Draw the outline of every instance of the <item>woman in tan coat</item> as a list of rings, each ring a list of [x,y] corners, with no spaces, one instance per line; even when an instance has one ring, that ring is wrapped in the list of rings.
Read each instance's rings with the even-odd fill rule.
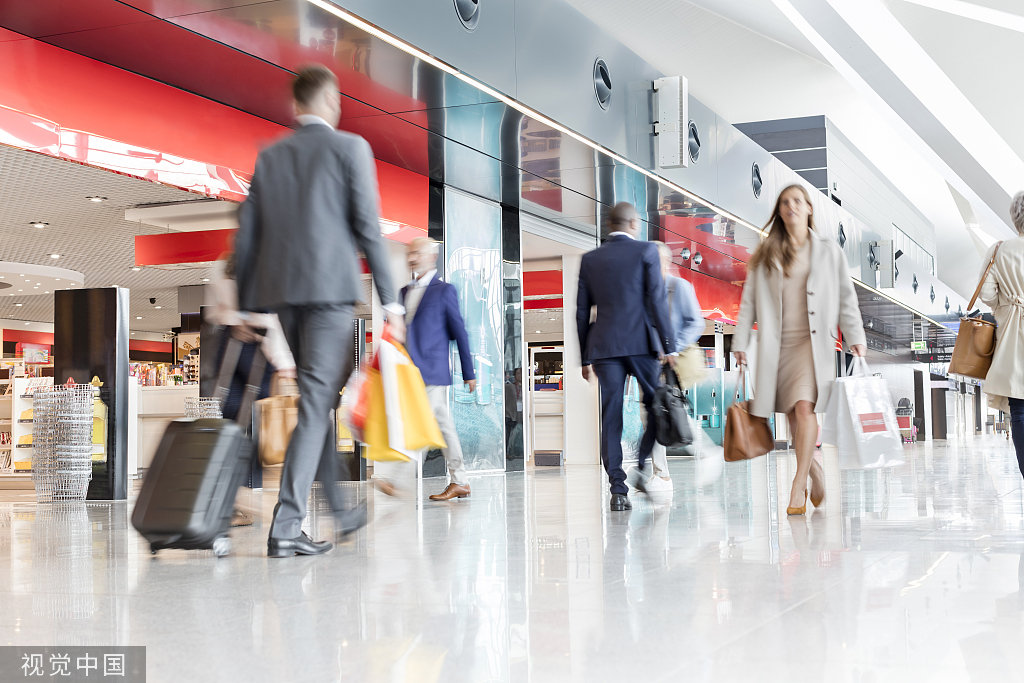
[[[984,390],[988,394],[991,407],[1011,413],[1011,431],[1020,469],[1024,474],[1024,191],[1014,196],[1010,209],[1011,217],[1019,236],[1001,243],[991,270],[983,285],[980,297],[983,302],[991,307],[997,322],[996,344],[990,369],[984,383]],[[992,256],[993,246],[983,262],[987,265]]]
[[[781,192],[766,228],[769,234],[750,259],[732,349],[739,365],[745,365],[752,345],[751,333],[755,322],[758,327],[751,412],[763,418],[774,412],[786,413],[797,458],[797,468],[786,513],[800,515],[806,512],[808,476],[811,480],[811,502],[818,507],[824,500],[824,479],[820,465],[813,458],[818,428],[815,413],[824,412],[835,377],[835,349],[840,327],[853,355],[862,356],[866,354],[866,340],[857,298],[842,249],[815,231],[810,196],[802,185],[791,185]]]

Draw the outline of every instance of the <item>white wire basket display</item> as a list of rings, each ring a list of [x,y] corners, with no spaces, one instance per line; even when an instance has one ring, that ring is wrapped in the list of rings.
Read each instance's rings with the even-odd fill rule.
[[[89,482],[92,476],[92,436],[95,389],[92,384],[46,387],[36,392],[33,406],[34,418],[34,450],[32,460],[32,476],[38,502],[85,500]]]
[[[188,419],[213,418],[223,418],[220,399],[213,397],[190,397],[185,399],[185,417]]]

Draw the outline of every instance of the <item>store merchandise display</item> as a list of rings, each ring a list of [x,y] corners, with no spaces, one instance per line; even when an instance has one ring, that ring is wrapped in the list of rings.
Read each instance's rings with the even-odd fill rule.
[[[10,461],[4,469],[3,473],[26,474],[31,471],[34,445],[34,430],[36,414],[35,399],[38,393],[53,387],[53,377],[15,377],[11,382],[12,389],[11,408],[11,444]]]
[[[32,477],[38,502],[85,500],[92,473],[92,442],[94,403],[97,389],[90,384],[80,385],[68,385],[37,391],[35,397],[35,446],[32,461]]]

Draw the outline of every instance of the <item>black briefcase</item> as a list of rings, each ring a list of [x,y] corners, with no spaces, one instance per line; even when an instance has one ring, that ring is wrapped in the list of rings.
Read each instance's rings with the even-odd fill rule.
[[[688,406],[676,374],[670,363],[663,367],[661,385],[655,390],[653,409],[656,430],[655,434],[657,442],[667,447],[691,445],[693,439],[688,414]]]

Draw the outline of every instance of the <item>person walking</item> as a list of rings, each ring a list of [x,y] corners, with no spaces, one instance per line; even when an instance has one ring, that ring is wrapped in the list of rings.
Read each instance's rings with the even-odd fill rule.
[[[990,306],[997,323],[996,344],[989,371],[984,382],[984,390],[989,397],[989,406],[1010,414],[1010,430],[1020,470],[1024,475],[1024,192],[1019,192],[1013,198],[1010,208],[1010,215],[1018,236],[991,247],[984,260],[985,266],[996,254],[992,267],[982,286],[980,297],[983,302]]]
[[[652,241],[658,248],[662,276],[665,282],[667,298],[667,306],[671,323],[675,333],[676,350],[681,353],[697,342],[705,330],[705,321],[692,283],[673,273],[672,252],[668,245],[660,241]],[[627,482],[639,490],[651,494],[669,494],[672,490],[672,482],[668,467],[666,447],[656,441],[652,449],[650,470],[642,470],[638,467],[632,468],[627,475]]]
[[[768,417],[773,412],[786,413],[798,464],[790,492],[787,514],[800,516],[806,512],[808,476],[811,480],[811,501],[817,508],[825,498],[824,478],[820,465],[813,457],[819,427],[815,413],[824,413],[835,377],[835,347],[840,328],[853,356],[866,355],[866,340],[857,298],[843,251],[815,230],[810,196],[804,186],[793,184],[781,191],[766,227],[769,233],[750,258],[732,348],[738,365],[746,365],[754,343],[751,332],[755,323],[758,327],[754,372],[754,397],[749,411],[755,416]]]
[[[438,242],[425,238],[416,238],[407,246],[407,261],[414,280],[401,290],[400,299],[406,310],[407,339],[406,346],[410,356],[422,374],[430,403],[447,446],[443,451],[450,482],[442,492],[429,496],[432,501],[443,501],[471,496],[460,442],[451,414],[448,401],[448,389],[453,382],[450,361],[450,343],[455,342],[459,352],[463,381],[470,393],[476,390],[476,376],[466,327],[459,309],[455,287],[443,281],[437,272]]]
[[[300,396],[297,421],[287,452],[281,475],[280,494],[269,533],[268,556],[273,557],[320,554],[331,550],[333,543],[312,541],[301,529],[314,477],[327,488],[336,487],[344,466],[335,449],[329,420],[353,367],[353,307],[362,293],[359,252],[364,253],[396,339],[404,339],[403,309],[397,304],[378,218],[378,194],[374,161],[369,144],[361,137],[335,130],[341,111],[337,78],[322,64],[302,68],[293,82],[294,111],[300,127],[294,134],[259,152],[248,198],[240,207],[235,249],[240,310],[276,312],[296,363]],[[354,531],[366,523],[365,507],[343,510],[339,491],[332,502],[338,535]]]
[[[611,496],[610,509],[615,512],[631,509],[622,463],[623,393],[628,375],[635,375],[643,393],[643,403],[647,413],[647,424],[639,446],[639,467],[642,471],[655,443],[655,421],[652,411],[654,392],[659,382],[659,360],[676,351],[676,337],[668,314],[667,297],[657,247],[649,242],[639,241],[640,219],[634,207],[625,201],[612,207],[609,220],[612,231],[604,245],[582,256],[579,278],[576,317],[584,378],[597,377],[600,386],[601,408],[601,457],[609,479]],[[592,307],[596,307],[596,319],[592,320]]]

